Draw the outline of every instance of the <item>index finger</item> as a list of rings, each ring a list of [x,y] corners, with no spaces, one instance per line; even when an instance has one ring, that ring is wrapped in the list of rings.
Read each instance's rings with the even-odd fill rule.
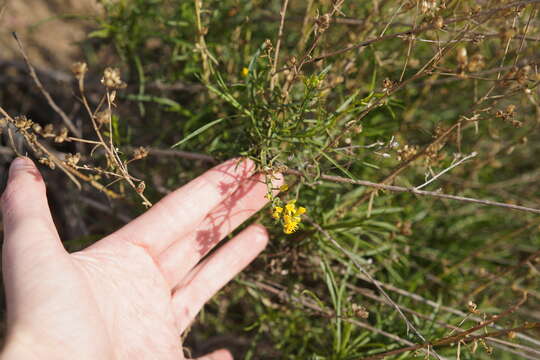
[[[153,257],[158,255],[177,239],[193,231],[196,227],[212,209],[236,191],[241,183],[254,174],[255,165],[250,159],[232,159],[213,168],[162,199],[149,210],[102,241],[103,243],[118,242],[127,242],[144,247]]]

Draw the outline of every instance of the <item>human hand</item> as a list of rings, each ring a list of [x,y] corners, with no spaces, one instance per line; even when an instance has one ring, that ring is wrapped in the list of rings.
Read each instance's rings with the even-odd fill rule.
[[[18,158],[12,163],[7,187],[2,197],[4,230],[2,267],[6,297],[8,335],[1,359],[146,359],[184,359],[180,337],[207,300],[253,260],[264,248],[268,240],[266,230],[260,225],[251,225],[200,263],[202,258],[223,238],[266,204],[264,176],[253,173],[254,164],[250,161],[231,160],[219,165],[167,196],[145,213],[119,230],[80,252],[70,254],[63,248],[48,207],[43,179],[32,161],[26,158]],[[233,358],[227,350],[221,350],[201,358],[209,360],[223,360]]]

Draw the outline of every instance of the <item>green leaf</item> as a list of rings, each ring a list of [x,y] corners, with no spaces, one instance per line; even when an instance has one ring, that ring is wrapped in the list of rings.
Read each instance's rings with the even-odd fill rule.
[[[183,139],[178,142],[171,147],[172,148],[173,148],[177,147],[191,139],[197,136],[213,126],[218,124],[226,119],[227,118],[222,118],[215,120],[201,127],[188,135]]]
[[[356,180],[357,180],[355,176],[346,169],[344,168],[335,161],[329,156],[326,153],[322,152],[321,154],[329,161],[341,171],[351,179]]]

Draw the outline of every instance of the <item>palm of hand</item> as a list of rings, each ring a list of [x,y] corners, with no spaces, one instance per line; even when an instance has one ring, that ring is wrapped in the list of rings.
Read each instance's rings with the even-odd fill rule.
[[[5,234],[3,270],[8,306],[8,329],[13,338],[24,346],[42,338],[56,350],[51,359],[75,358],[84,359],[183,359],[180,336],[206,301],[259,253],[266,245],[267,235],[261,226],[250,226],[202,262],[201,258],[226,235],[264,205],[266,188],[259,175],[252,175],[253,163],[230,161],[220,165],[168,196],[146,213],[115,233],[79,253],[69,254],[62,247],[48,211],[42,180],[31,162],[24,160],[24,166],[12,170],[3,203]],[[229,353],[216,353],[211,359],[230,359]],[[36,356],[41,351],[35,347]]]

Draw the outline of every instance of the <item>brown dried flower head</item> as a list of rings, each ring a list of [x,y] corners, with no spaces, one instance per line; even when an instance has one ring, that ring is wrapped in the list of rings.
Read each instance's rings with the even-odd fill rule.
[[[360,317],[358,318],[366,319],[369,317],[369,313],[365,307],[361,305],[354,303],[353,303],[351,307],[352,310],[355,316]]]
[[[62,143],[68,140],[69,135],[68,130],[66,127],[62,127],[59,132],[57,136],[55,136],[54,141],[54,142],[58,143]]]
[[[40,133],[41,136],[45,138],[51,138],[56,136],[54,132],[54,128],[52,124],[47,124],[42,130]]]
[[[77,154],[67,154],[65,159],[65,163],[69,166],[73,168],[77,168],[76,167],[79,162],[81,158],[81,154],[79,153],[75,153]]]
[[[476,72],[481,70],[486,66],[483,55],[479,54],[475,54],[471,59],[467,66],[467,70],[470,72]]]
[[[25,116],[23,114],[22,116],[18,116],[14,118],[16,127],[21,130],[27,130],[31,128],[33,124],[33,122]]]
[[[39,163],[43,164],[47,166],[52,170],[56,169],[54,168],[56,167],[54,162],[52,161],[47,157],[43,157],[38,160],[39,162]]]
[[[77,62],[72,65],[71,69],[74,75],[78,80],[82,79],[87,72],[88,71],[88,67],[86,63],[84,62]]]
[[[398,161],[407,161],[416,155],[418,151],[418,147],[413,145],[404,145],[402,149],[397,150],[398,156]]]
[[[103,85],[110,89],[122,89],[124,88],[128,85],[122,81],[120,75],[120,70],[117,68],[113,68],[109,67],[104,70],[104,74],[102,79],[101,80],[101,81]]]
[[[149,153],[148,149],[144,147],[141,146],[134,150],[133,157],[134,160],[140,160],[147,157]]]
[[[106,109],[95,114],[95,118],[96,122],[100,125],[108,124],[110,121],[111,117],[111,113],[109,109]]]

